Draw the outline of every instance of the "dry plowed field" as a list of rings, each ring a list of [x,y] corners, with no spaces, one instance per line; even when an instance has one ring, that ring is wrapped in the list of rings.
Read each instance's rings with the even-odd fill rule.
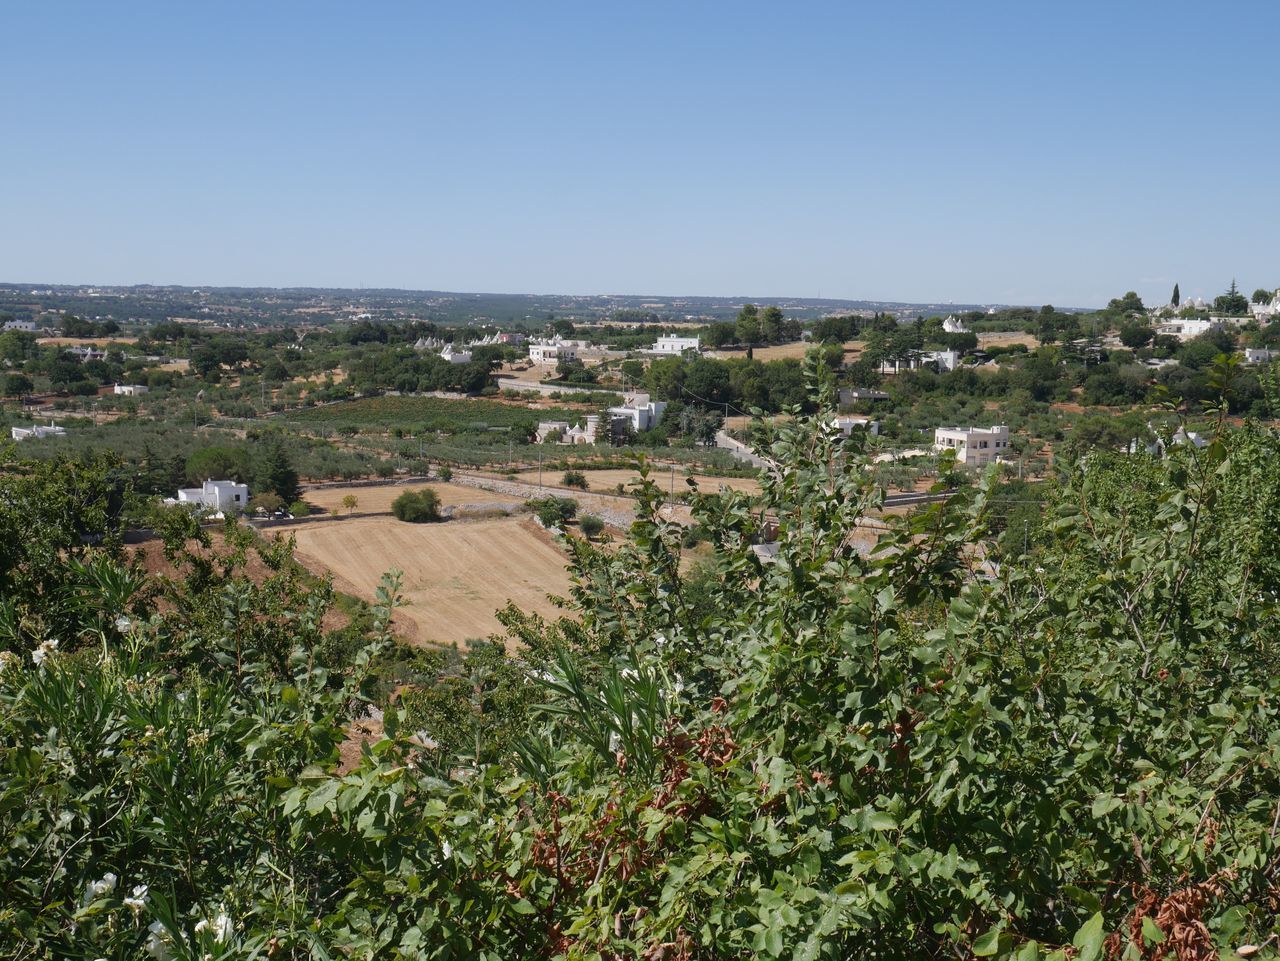
[[[675,470],[675,490],[677,494],[687,490],[686,478],[690,476],[697,482],[700,492],[713,493],[724,487],[754,494],[760,491],[759,481],[752,477],[715,477],[698,474],[686,475],[681,467]],[[589,469],[582,471],[588,482],[590,491],[608,493],[614,492],[617,484],[623,484],[625,493],[630,494],[634,491],[626,485],[639,479],[638,472],[630,469]],[[667,491],[671,485],[671,470],[655,464],[650,473],[650,479]],[[560,486],[564,471],[543,470],[542,478],[543,484]],[[537,469],[519,474],[517,479],[536,484],[540,475]]]
[[[434,524],[407,524],[385,515],[306,523],[290,529],[297,541],[296,558],[315,572],[333,572],[335,587],[372,602],[382,574],[394,567],[403,571],[401,591],[410,604],[397,612],[396,633],[416,643],[457,642],[484,637],[502,630],[493,613],[512,600],[522,609],[553,617],[558,612],[547,599],[547,593],[566,595],[569,585],[564,556],[545,533],[528,518],[513,517]]]
[[[417,491],[429,486],[439,497],[441,507],[471,504],[507,503],[519,499],[471,487],[442,482],[369,486],[335,486],[312,489],[304,494],[304,500],[322,510],[338,509],[344,515],[347,511],[341,502],[346,495],[354,495],[357,499],[356,514],[371,513],[389,513],[393,501],[406,491]]]

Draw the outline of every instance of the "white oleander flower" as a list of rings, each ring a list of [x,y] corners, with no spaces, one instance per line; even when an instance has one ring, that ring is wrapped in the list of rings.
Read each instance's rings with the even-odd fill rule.
[[[32,659],[37,667],[43,667],[45,662],[57,649],[59,642],[57,639],[49,638],[41,642],[32,654]]]
[[[123,899],[124,906],[130,909],[136,918],[145,909],[148,895],[148,889],[147,885],[138,885],[133,888],[130,896]]]
[[[111,893],[116,887],[118,880],[117,876],[113,873],[107,872],[100,880],[89,883],[86,893],[86,900],[92,900]]]
[[[176,957],[174,939],[160,921],[155,921],[148,928],[148,938],[144,946],[145,952],[158,961],[172,961]]]
[[[213,919],[202,919],[194,926],[197,934],[210,931],[216,943],[222,943],[228,940],[232,934],[233,926],[230,918],[225,912],[221,912]]]
[[[132,626],[132,622],[129,617],[122,615],[115,619],[115,626],[119,632],[124,633],[128,632]]]

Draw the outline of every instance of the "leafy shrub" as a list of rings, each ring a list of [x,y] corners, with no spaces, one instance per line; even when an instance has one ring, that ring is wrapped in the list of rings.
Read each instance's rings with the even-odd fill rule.
[[[400,495],[392,502],[391,509],[394,516],[399,520],[411,523],[437,522],[441,519],[438,495],[428,487],[417,491],[407,491]]]
[[[539,519],[543,525],[549,528],[561,528],[576,516],[577,504],[573,499],[553,496],[531,499],[525,504]]]
[[[441,465],[436,472],[440,481],[448,483],[452,479],[453,473],[451,467],[447,465]]]
[[[603,532],[605,525],[603,519],[598,516],[589,514],[582,516],[579,520],[579,528],[586,537],[590,538],[594,538],[598,536]]]
[[[563,474],[562,481],[564,486],[587,490],[589,485],[586,476],[582,471],[576,470],[568,470]]]
[[[1280,726],[1280,541],[1280,435],[1268,427],[1216,425],[1210,446],[1173,445],[1164,459],[1091,453],[1036,491],[1046,522],[1013,553],[987,534],[1000,496],[990,472],[946,502],[882,519],[877,550],[868,550],[864,517],[881,502],[864,453],[803,418],[777,427],[759,506],[736,494],[694,499],[693,512],[715,551],[690,571],[658,484],[642,484],[631,539],[608,552],[571,540],[573,585],[562,619],[501,612],[518,659],[494,645],[445,663],[398,656],[374,682],[395,592],[385,587],[371,625],[327,635],[332,587],[299,574],[286,542],[263,546],[231,523],[217,552],[189,516],[174,511],[163,533],[175,570],[162,579],[131,563],[119,540],[128,473],[107,462],[32,464],[0,477],[0,936],[14,957],[473,957],[1174,959],[1274,955]],[[776,557],[761,560],[752,549],[762,515],[779,519]],[[411,684],[375,725],[365,708],[399,679]]]
[[[302,500],[297,500],[288,505],[288,513],[294,517],[307,517],[311,512],[311,506],[306,502]]]

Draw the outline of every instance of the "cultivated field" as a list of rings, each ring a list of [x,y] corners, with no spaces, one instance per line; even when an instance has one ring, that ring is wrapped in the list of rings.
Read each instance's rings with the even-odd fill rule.
[[[977,334],[980,348],[1003,347],[1019,344],[1023,344],[1033,350],[1038,346],[1038,342],[1033,335],[1022,332],[986,332]]]
[[[676,494],[688,489],[685,479],[690,476],[697,481],[700,490],[707,493],[716,492],[722,487],[754,493],[759,493],[759,482],[753,477],[716,477],[699,474],[687,475],[678,467],[675,472]],[[639,479],[636,471],[629,469],[583,470],[591,491],[610,493],[614,491],[618,483],[624,484],[625,493],[633,493],[627,485]],[[669,467],[655,465],[649,477],[664,490],[668,490],[671,484],[671,472]],[[544,485],[559,485],[564,471],[543,470],[542,477]],[[539,471],[534,470],[519,474],[517,479],[537,484]]]
[[[808,341],[796,341],[796,342],[753,348],[752,353],[753,360],[768,361],[787,359],[803,359],[807,351],[818,345]],[[861,341],[851,341],[844,344],[845,363],[855,361],[866,345]],[[724,360],[746,357],[747,351],[743,350],[716,350],[708,352],[708,356]]]
[[[304,494],[304,499],[315,507],[326,511],[335,508],[345,514],[346,510],[342,505],[343,498],[348,495],[356,496],[358,502],[354,514],[377,513],[389,514],[392,502],[403,493],[429,487],[438,495],[442,507],[464,504],[482,504],[510,502],[516,499],[509,495],[505,496],[477,488],[440,482],[426,484],[404,484],[373,486],[334,486],[310,490]]]
[[[315,572],[333,572],[336,588],[372,602],[382,574],[394,567],[403,572],[401,591],[409,605],[397,611],[396,630],[403,638],[416,643],[460,643],[502,631],[493,613],[512,600],[523,610],[554,617],[558,610],[547,600],[547,593],[565,595],[570,587],[563,554],[530,519],[517,517],[436,524],[405,524],[385,515],[302,524],[290,530],[297,540],[296,558]]]
[[[37,338],[37,344],[44,346],[92,346],[102,348],[108,348],[121,345],[131,345],[137,343],[137,337],[116,337],[82,338],[52,336]]]

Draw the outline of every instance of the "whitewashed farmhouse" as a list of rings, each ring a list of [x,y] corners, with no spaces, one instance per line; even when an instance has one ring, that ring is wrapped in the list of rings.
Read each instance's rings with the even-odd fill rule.
[[[193,488],[179,489],[176,500],[166,502],[186,505],[196,509],[203,509],[222,514],[239,513],[246,509],[249,499],[249,489],[247,485],[228,480],[217,480],[207,479],[201,488]]]
[[[683,337],[673,334],[660,336],[650,351],[655,354],[669,356],[678,356],[687,351],[699,352],[700,348],[700,336]]]
[[[988,428],[966,427],[940,427],[935,430],[934,447],[936,451],[955,450],[957,462],[972,466],[982,466],[1000,460],[1009,447],[1010,432],[1008,426],[999,425]]]

